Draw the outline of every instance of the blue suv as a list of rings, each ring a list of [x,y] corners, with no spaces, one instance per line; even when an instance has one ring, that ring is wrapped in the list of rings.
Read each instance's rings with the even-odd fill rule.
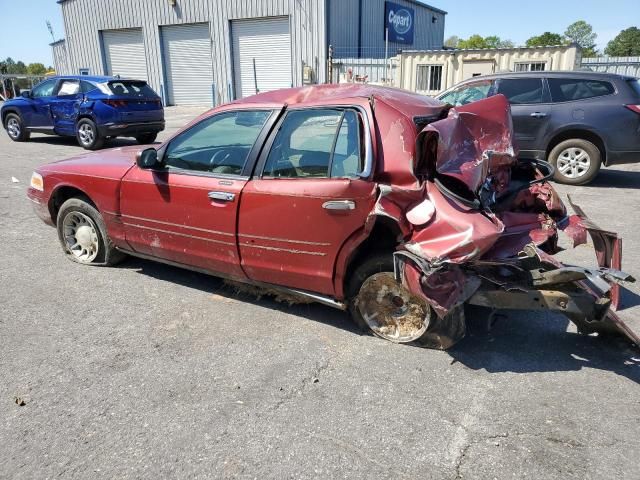
[[[145,81],[97,76],[60,76],[46,79],[29,91],[23,91],[21,95],[4,103],[0,111],[1,120],[10,138],[18,142],[28,140],[32,132],[76,137],[80,145],[86,149],[92,150],[101,148],[105,140],[119,136],[135,137],[140,144],[154,143],[158,133],[164,129],[164,111],[160,97],[153,91]]]

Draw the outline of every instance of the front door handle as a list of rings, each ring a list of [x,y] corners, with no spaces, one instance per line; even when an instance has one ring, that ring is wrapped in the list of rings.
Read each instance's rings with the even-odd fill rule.
[[[235,197],[234,193],[216,191],[212,191],[208,193],[208,198],[212,200],[224,201],[229,202],[233,201]]]
[[[336,201],[328,201],[322,204],[322,208],[329,210],[351,210],[355,209],[355,202],[351,200],[338,200]]]
[[[540,118],[546,117],[547,115],[546,113],[542,112],[534,112],[530,114],[531,117]]]

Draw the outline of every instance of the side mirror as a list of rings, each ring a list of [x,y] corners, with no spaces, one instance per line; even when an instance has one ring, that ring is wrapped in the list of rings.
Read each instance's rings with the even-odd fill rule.
[[[30,90],[22,90],[20,95],[25,98],[31,98],[31,95]]]
[[[136,154],[136,163],[140,169],[149,169],[156,168],[160,166],[160,162],[158,161],[158,157],[157,150],[153,148],[147,148],[147,149],[140,151]]]

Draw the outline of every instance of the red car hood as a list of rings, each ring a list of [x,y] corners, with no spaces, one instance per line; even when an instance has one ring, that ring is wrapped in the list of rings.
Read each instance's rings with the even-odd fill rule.
[[[67,159],[47,164],[36,169],[41,173],[85,173],[92,176],[98,177],[118,179],[122,178],[126,173],[135,163],[135,155],[140,150],[140,146],[129,146],[94,152],[90,152]]]

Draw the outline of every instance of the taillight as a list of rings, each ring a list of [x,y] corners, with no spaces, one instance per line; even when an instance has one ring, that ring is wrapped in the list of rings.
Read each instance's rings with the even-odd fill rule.
[[[630,105],[625,105],[627,108],[638,114],[640,114],[640,105],[628,104]]]
[[[118,108],[119,107],[125,107],[128,103],[124,100],[116,100],[106,99],[108,100],[103,100],[103,103],[112,107]]]

